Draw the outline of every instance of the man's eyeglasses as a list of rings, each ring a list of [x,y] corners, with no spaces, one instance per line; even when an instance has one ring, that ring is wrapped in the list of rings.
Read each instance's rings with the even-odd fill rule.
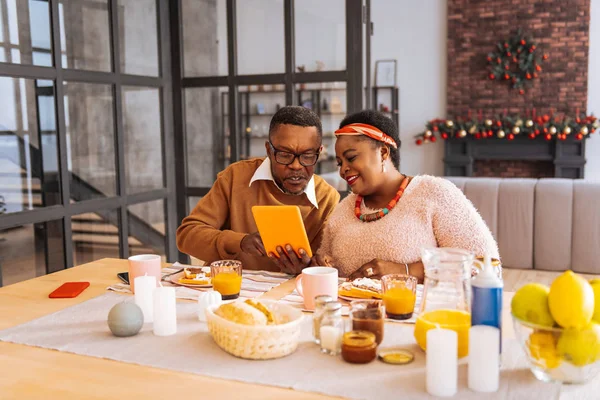
[[[280,164],[284,165],[288,165],[292,164],[297,157],[302,166],[308,167],[316,164],[318,160],[320,154],[319,152],[313,153],[303,153],[299,154],[291,152],[279,150],[275,148],[273,144],[269,140],[269,144],[274,154],[275,161]]]

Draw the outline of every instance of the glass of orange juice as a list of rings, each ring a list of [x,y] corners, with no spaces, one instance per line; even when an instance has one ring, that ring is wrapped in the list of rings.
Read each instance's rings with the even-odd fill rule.
[[[226,300],[235,299],[239,297],[242,283],[242,262],[235,260],[219,260],[221,261],[216,261],[211,264],[211,277],[213,289],[221,294],[223,299]]]
[[[416,298],[417,278],[412,276],[403,274],[392,274],[385,275],[381,278],[383,294],[383,300],[387,318],[399,320],[411,319],[415,306]]]

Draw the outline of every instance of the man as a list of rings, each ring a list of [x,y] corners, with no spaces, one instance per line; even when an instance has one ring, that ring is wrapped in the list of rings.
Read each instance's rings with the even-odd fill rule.
[[[304,107],[289,106],[279,109],[270,122],[269,139],[265,144],[268,157],[264,159],[252,159],[234,163],[220,173],[209,193],[200,200],[189,216],[184,219],[177,232],[177,244],[181,251],[207,262],[223,259],[240,259],[245,269],[280,271],[296,274],[312,262],[305,249],[295,249],[301,254],[299,258],[287,244],[288,251],[278,247],[278,254],[266,254],[251,211],[253,205],[296,205],[300,209],[313,254],[317,251],[321,240],[324,223],[339,201],[339,193],[321,178],[313,174],[322,146],[322,127],[318,115]]]

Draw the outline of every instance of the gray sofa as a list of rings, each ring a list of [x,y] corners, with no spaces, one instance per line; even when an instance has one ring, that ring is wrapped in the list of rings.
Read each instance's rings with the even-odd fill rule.
[[[581,180],[558,179],[482,178],[445,177],[456,185],[476,207],[490,228],[498,243],[504,268],[533,269],[555,271],[571,270],[582,273],[600,274],[600,182]],[[337,173],[322,174],[327,181],[339,190],[346,190],[347,186]]]
[[[558,179],[480,178],[446,177],[465,193],[479,211],[491,230],[498,243],[503,266],[507,268],[534,269],[556,271],[571,270],[582,273],[600,274],[600,182],[581,180]]]

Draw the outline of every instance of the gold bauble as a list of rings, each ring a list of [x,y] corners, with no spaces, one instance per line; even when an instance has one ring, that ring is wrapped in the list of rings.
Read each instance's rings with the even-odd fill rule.
[[[557,133],[557,128],[553,126],[552,125],[549,129],[550,134],[554,135],[555,134]]]
[[[425,131],[424,135],[427,139],[428,138],[432,136],[432,131],[428,130],[426,131]]]
[[[458,136],[461,138],[462,138],[466,137],[467,133],[465,130],[461,130],[458,132]]]
[[[525,124],[528,127],[532,127],[534,123],[532,120],[527,120]]]
[[[491,119],[487,119],[485,122],[486,125],[488,126],[492,126],[493,122]]]
[[[599,120],[596,120],[595,122],[594,120],[593,127],[597,129],[598,128],[600,128],[600,124]]]
[[[512,131],[515,134],[519,134],[520,132],[520,128],[517,126],[515,126]]]
[[[515,126],[519,127],[523,125],[523,121],[520,119],[516,121]]]
[[[563,133],[568,135],[569,134],[570,134],[572,130],[571,129],[571,128],[567,126],[567,127],[564,128]]]
[[[446,124],[448,127],[452,127],[454,124],[452,120],[448,120],[447,122],[446,120]]]
[[[588,135],[589,133],[589,128],[588,130],[587,126],[583,126],[581,129],[580,133],[584,135]]]
[[[246,133],[251,133],[252,131],[251,127],[246,127]]]
[[[476,133],[477,129],[477,127],[478,126],[474,125],[469,129],[469,133],[472,134]]]
[[[499,130],[497,133],[497,137],[501,139],[505,137],[505,132],[503,130]]]

